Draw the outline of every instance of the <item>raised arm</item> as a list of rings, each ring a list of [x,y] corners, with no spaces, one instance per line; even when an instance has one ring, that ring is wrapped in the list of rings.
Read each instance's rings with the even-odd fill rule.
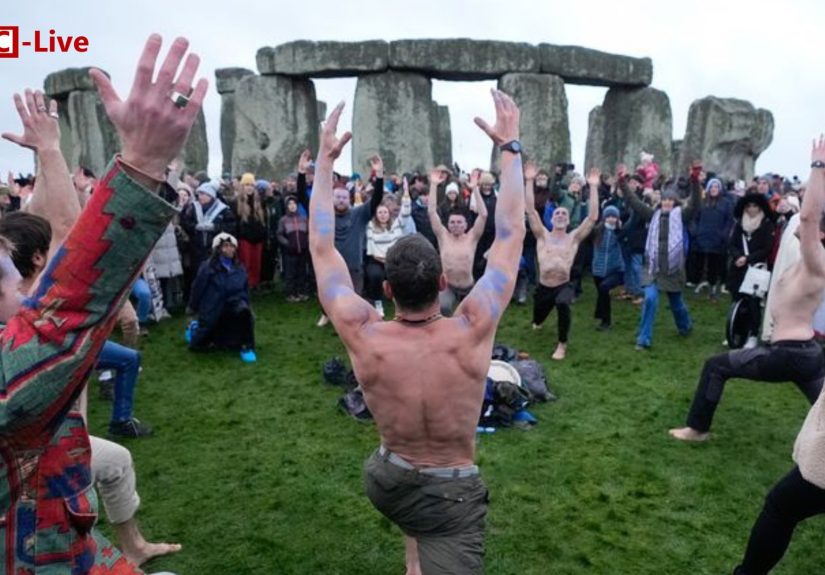
[[[536,239],[541,239],[544,235],[546,231],[540,215],[537,211],[535,206],[534,185],[538,170],[537,166],[532,162],[527,162],[524,168],[525,188],[525,211],[530,229]]]
[[[309,199],[307,191],[306,171],[312,166],[312,159],[310,149],[305,149],[300,156],[297,169],[296,188],[296,195],[298,202],[298,204],[304,207],[304,209],[308,209],[309,205]]]
[[[376,154],[370,160],[371,171],[375,174],[375,180],[372,194],[370,199],[369,206],[370,214],[369,218],[372,219],[374,216],[383,199],[384,191],[384,171],[382,158]]]
[[[112,327],[114,314],[152,249],[176,211],[153,192],[163,187],[165,167],[182,149],[206,93],[208,82],[200,80],[186,103],[179,107],[170,97],[174,90],[188,94],[200,60],[190,53],[175,84],[175,76],[189,43],[183,38],[175,40],[154,82],[155,63],[162,43],[156,34],[147,41],[129,97],[122,102],[106,76],[97,69],[91,72],[106,111],[120,138],[122,154],[99,181],[86,208],[44,272],[32,298],[9,320],[0,337],[0,434],[6,437],[24,435],[35,438],[40,430],[53,428],[79,394]],[[11,260],[6,256],[1,257],[3,269]]]
[[[599,194],[598,189],[601,179],[601,171],[595,167],[590,169],[587,178],[588,189],[589,193],[588,200],[588,213],[586,218],[573,233],[576,241],[581,242],[589,235],[599,218]]]
[[[379,319],[377,312],[355,293],[345,261],[334,245],[335,219],[333,204],[333,164],[353,135],[346,131],[339,140],[336,134],[337,125],[344,105],[342,101],[334,109],[325,123],[321,132],[319,152],[316,167],[312,198],[310,202],[309,235],[309,245],[315,271],[320,303],[345,343],[349,342],[355,330],[369,321]]]
[[[431,227],[438,241],[440,247],[443,245],[443,239],[447,232],[438,214],[437,195],[438,186],[446,180],[446,174],[439,170],[432,170],[429,177],[430,184],[427,208],[428,216]],[[404,181],[405,193],[406,193],[408,185],[405,177]]]
[[[800,213],[799,235],[800,239],[800,247],[803,264],[808,272],[819,279],[825,277],[825,250],[822,245],[820,237],[821,223],[825,206],[825,136],[821,135],[818,141],[814,140],[812,147],[811,160],[811,171],[806,192]]]
[[[617,176],[616,195],[625,202],[629,208],[645,221],[650,220],[655,212],[655,208],[646,204],[638,197],[636,193],[630,190],[627,185],[627,174],[621,170]]]
[[[700,175],[702,171],[702,164],[698,161],[694,161],[691,167],[689,182],[690,196],[687,204],[682,211],[682,218],[685,223],[689,222],[699,211],[702,200],[702,186],[700,180]]]
[[[15,93],[14,102],[23,125],[23,135],[4,133],[1,137],[32,150],[37,154],[38,172],[28,212],[42,217],[50,223],[52,230],[50,253],[54,253],[66,236],[82,210],[67,165],[59,148],[60,134],[57,117],[57,102],[53,99],[47,107],[43,92],[26,90],[23,98]]]
[[[465,318],[482,341],[491,340],[503,312],[511,298],[515,283],[525,233],[524,220],[525,204],[524,179],[520,154],[502,150],[501,159],[501,186],[496,208],[495,223],[496,237],[489,251],[485,273],[456,311],[456,316]],[[479,117],[475,119],[476,124],[484,130],[498,147],[519,139],[519,109],[509,96],[497,90],[492,90],[496,111],[496,122],[492,127]]]
[[[486,221],[488,217],[488,212],[487,207],[481,196],[480,190],[477,182],[472,188],[472,196],[475,200],[476,212],[476,216],[471,233],[474,241],[479,241],[485,230]]]

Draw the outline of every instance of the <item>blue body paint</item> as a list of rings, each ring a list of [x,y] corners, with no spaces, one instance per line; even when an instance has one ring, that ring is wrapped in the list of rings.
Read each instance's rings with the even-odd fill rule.
[[[506,274],[500,270],[495,268],[488,268],[484,275],[479,282],[477,286],[488,301],[488,310],[492,318],[496,320],[500,317],[502,310],[500,302],[500,298],[503,296],[508,282],[508,278]]]
[[[316,210],[313,214],[312,220],[314,221],[316,230],[323,237],[331,236],[334,232],[334,220],[333,215],[326,211]]]

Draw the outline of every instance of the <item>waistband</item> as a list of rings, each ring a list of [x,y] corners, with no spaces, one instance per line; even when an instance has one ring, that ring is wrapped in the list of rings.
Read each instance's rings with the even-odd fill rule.
[[[479,470],[477,465],[470,465],[455,467],[441,467],[417,468],[397,454],[390,451],[382,445],[378,449],[378,454],[386,461],[402,469],[413,471],[426,475],[440,478],[453,479],[457,479],[473,477],[479,475]]]
[[[820,348],[819,344],[813,338],[806,340],[781,340],[774,342],[770,344],[771,346],[784,347],[789,347],[802,348],[813,347]]]

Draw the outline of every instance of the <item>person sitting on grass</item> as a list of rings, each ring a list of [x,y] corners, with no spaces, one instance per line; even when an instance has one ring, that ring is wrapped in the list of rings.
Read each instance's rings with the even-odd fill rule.
[[[241,359],[246,362],[255,362],[254,318],[250,306],[249,285],[246,271],[237,256],[238,242],[234,236],[224,232],[217,235],[212,244],[213,252],[211,258],[202,264],[193,283],[189,304],[190,312],[197,315],[197,320],[190,323],[187,333],[187,337],[190,349],[194,351],[206,350],[212,347],[240,350]]]

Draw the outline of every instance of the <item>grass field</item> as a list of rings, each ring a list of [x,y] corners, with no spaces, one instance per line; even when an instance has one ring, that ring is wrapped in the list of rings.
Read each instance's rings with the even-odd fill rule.
[[[506,430],[478,438],[478,460],[491,494],[487,533],[486,573],[493,575],[600,574],[727,574],[739,560],[764,496],[775,481],[790,470],[792,444],[809,406],[793,385],[729,384],[717,416],[710,443],[690,446],[669,439],[667,429],[683,424],[704,357],[720,351],[726,306],[688,297],[696,328],[689,338],[678,337],[666,304],[660,307],[652,351],[636,353],[632,340],[639,312],[631,303],[614,302],[614,329],[605,333],[593,330],[593,285],[587,284],[584,298],[575,305],[570,350],[565,363],[550,362],[555,339],[555,313],[540,332],[530,330],[530,306],[508,308],[496,340],[524,350],[545,364],[559,401],[531,408],[540,424],[531,431]],[[357,423],[335,409],[341,391],[321,383],[321,363],[345,352],[331,327],[316,329],[317,304],[285,304],[279,294],[256,299],[258,364],[244,366],[235,354],[191,355],[184,346],[182,316],[156,326],[143,344],[144,368],[137,394],[136,415],[156,426],[155,437],[125,442],[135,456],[142,506],[138,516],[148,537],[184,544],[181,554],[149,563],[147,571],[171,570],[184,575],[229,574],[349,574],[401,575],[404,571],[401,533],[374,510],[362,492],[361,464],[378,443],[374,425]],[[777,575],[823,573],[822,518],[802,524]],[[91,429],[103,434],[110,407],[91,393]]]

